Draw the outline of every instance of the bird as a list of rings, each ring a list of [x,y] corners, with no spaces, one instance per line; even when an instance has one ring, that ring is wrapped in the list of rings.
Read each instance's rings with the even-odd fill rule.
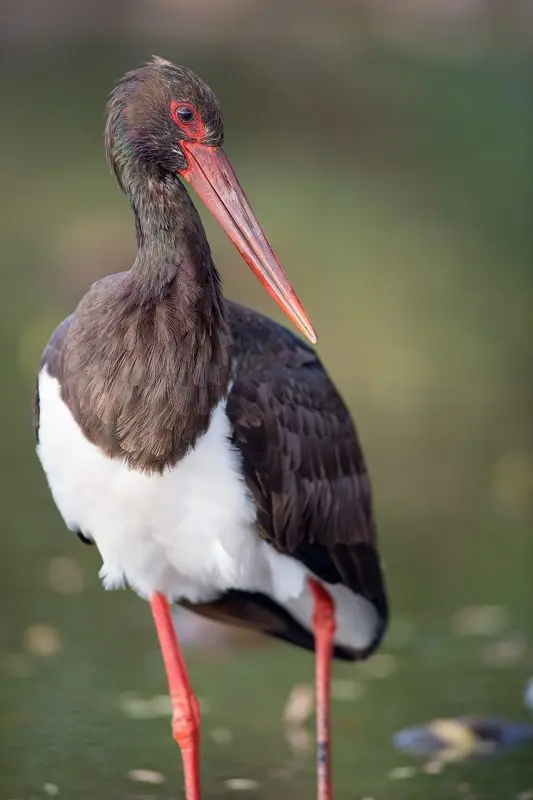
[[[181,750],[186,800],[200,800],[200,713],[172,619],[173,603],[212,619],[258,631],[315,653],[318,800],[333,797],[330,749],[331,718],[329,694],[332,658],[353,661],[369,656],[381,642],[387,626],[388,602],[378,547],[369,474],[350,413],[315,351],[316,333],[258,222],[223,148],[224,132],[220,105],[208,85],[190,69],[155,56],[124,74],[108,97],[104,144],[109,165],[133,212],[138,250],[131,268],[93,282],[72,313],[53,332],[40,361],[34,397],[35,447],[54,501],[68,529],[87,544],[95,544],[101,557],[100,579],[107,590],[127,586],[150,603],[168,681],[174,739]],[[201,219],[187,185],[203,200],[257,278],[307,340],[259,313],[225,298]]]

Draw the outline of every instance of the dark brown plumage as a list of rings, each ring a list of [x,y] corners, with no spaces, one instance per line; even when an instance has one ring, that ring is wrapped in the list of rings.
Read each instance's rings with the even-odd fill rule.
[[[314,574],[330,583],[342,583],[374,604],[382,621],[370,650],[379,642],[385,627],[387,608],[376,542],[369,477],[350,415],[314,351],[288,330],[253,311],[224,300],[201,219],[176,173],[185,159],[175,142],[175,128],[164,111],[175,95],[200,105],[208,143],[217,146],[223,137],[220,109],[210,90],[192,72],[157,59],[126,75],[110,96],[105,136],[108,159],[133,208],[139,252],[131,270],[98,280],[80,302],[75,312],[56,329],[42,357],[50,373],[59,379],[62,395],[88,439],[113,458],[124,458],[131,467],[159,473],[185,455],[208,426],[211,412],[228,390],[227,413],[233,428],[233,442],[241,454],[245,479],[257,509],[257,531],[279,551],[302,561]],[[267,632],[312,648],[313,637],[278,607],[262,595],[228,593],[215,602],[193,606],[198,613],[232,618],[235,623],[262,627]],[[345,659],[368,654],[337,651]],[[38,431],[38,397],[36,392],[35,424]],[[79,531],[88,540],[92,532]]]

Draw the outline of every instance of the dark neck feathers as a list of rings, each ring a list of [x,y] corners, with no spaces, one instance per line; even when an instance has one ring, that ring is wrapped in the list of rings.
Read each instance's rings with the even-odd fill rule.
[[[110,456],[124,459],[131,467],[149,472],[161,472],[181,459],[207,429],[213,409],[227,393],[229,369],[230,339],[219,279],[200,218],[181,182],[172,176],[161,177],[143,175],[125,190],[135,215],[139,254],[129,272],[110,276],[96,283],[79,304],[65,343],[62,392],[88,438]]]

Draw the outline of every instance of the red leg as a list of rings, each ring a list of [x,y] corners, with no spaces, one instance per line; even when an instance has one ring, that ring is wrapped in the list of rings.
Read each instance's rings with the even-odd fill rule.
[[[199,765],[200,723],[199,705],[191,687],[175,630],[168,601],[162,594],[155,594],[151,601],[151,605],[166,671],[173,712],[172,719],[172,733],[181,751],[183,762],[186,800],[201,800]]]
[[[330,710],[330,695],[331,665],[336,624],[335,619],[335,606],[334,601],[322,584],[312,578],[308,580],[314,599],[314,611],[312,621],[315,639],[316,663],[316,706],[317,728],[317,792],[318,800],[332,800],[333,796],[331,773],[330,742],[331,715]]]

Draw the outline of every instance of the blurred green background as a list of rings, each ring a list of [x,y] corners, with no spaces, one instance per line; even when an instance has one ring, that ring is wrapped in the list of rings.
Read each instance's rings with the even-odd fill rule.
[[[438,769],[393,749],[395,731],[436,718],[476,713],[532,720],[522,697],[533,663],[533,456],[531,311],[533,298],[533,128],[529,56],[533,15],[528,3],[383,0],[313,4],[252,0],[37,2],[0,5],[0,208],[2,395],[2,524],[0,570],[0,798],[22,800],[58,795],[67,798],[176,798],[182,796],[179,754],[170,736],[164,678],[148,606],[130,592],[104,593],[98,582],[99,555],[67,533],[52,502],[34,453],[31,407],[36,364],[49,334],[97,277],[130,266],[135,250],[132,217],[105,164],[102,136],[106,95],[123,72],[154,53],[196,69],[216,91],[224,111],[227,149],[245,190],[319,332],[319,352],[354,413],[370,466],[392,609],[391,629],[380,653],[366,665],[336,666],[334,691],[336,798],[391,800],[459,797],[498,800],[533,798],[533,745],[485,761],[467,760]],[[304,709],[313,679],[313,660],[307,653],[179,617],[194,686],[204,707],[203,766],[205,797],[309,798],[314,796],[313,719]],[[280,319],[280,314],[202,209],[227,294]]]

